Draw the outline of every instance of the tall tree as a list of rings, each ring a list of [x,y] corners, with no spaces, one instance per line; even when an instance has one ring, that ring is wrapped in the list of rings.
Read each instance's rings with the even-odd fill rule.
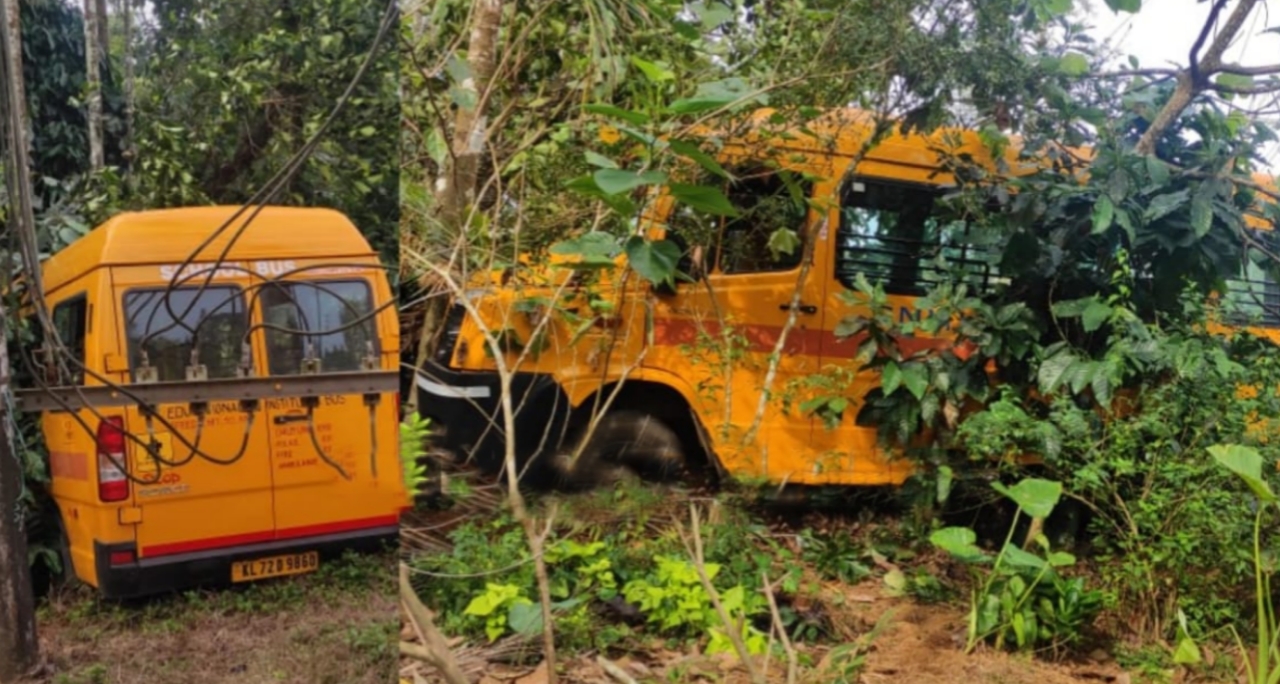
[[[21,25],[18,0],[2,0],[6,5],[6,17],[4,24],[7,64],[14,65],[21,65],[22,61],[22,50]],[[19,66],[16,78],[10,78],[6,79],[17,101],[25,104],[26,97],[21,70]],[[29,120],[27,118],[26,106],[17,108],[21,115],[22,124],[21,129],[24,148],[29,150],[31,133]]]
[[[0,403],[0,499],[0,682],[13,681],[30,670],[37,660],[38,652],[35,612],[25,534],[19,512],[19,501],[23,488],[23,470],[13,446],[13,425],[7,404]],[[20,37],[17,0],[3,0],[0,4],[0,23],[5,29],[0,32],[3,84],[0,94],[0,113],[7,157],[4,163],[9,196],[16,206],[9,214],[10,229],[32,232],[31,196],[25,127],[25,102],[23,98]],[[7,345],[0,344],[0,396],[9,396],[10,372]],[[9,329],[4,309],[0,302],[0,328],[7,336]]]
[[[100,5],[99,0],[84,0],[85,53],[88,94],[88,132],[90,171],[98,171],[104,167],[102,96],[100,66],[101,62],[100,58],[104,43],[100,24],[105,18],[99,14]]]
[[[480,161],[486,148],[486,129],[489,122],[483,111],[490,95],[488,86],[495,68],[495,52],[502,16],[502,3],[498,0],[475,0],[472,9],[473,20],[467,50],[468,76],[462,80],[460,86],[464,94],[455,116],[452,145],[452,168],[440,176],[439,199],[445,221],[452,223],[462,220],[466,205],[473,201],[476,195]]]

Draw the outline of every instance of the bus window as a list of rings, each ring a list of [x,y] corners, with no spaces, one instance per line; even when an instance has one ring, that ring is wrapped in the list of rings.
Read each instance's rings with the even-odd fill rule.
[[[130,361],[130,367],[135,370],[142,364],[142,353],[145,349],[149,364],[156,369],[159,381],[178,381],[186,379],[185,369],[191,364],[192,348],[198,349],[198,362],[205,366],[210,378],[235,378],[241,360],[243,343],[248,325],[242,291],[238,287],[214,286],[201,290],[197,287],[167,289],[134,290],[126,293],[123,300]]]
[[[320,360],[320,368],[325,371],[356,371],[361,369],[361,361],[368,352],[370,344],[376,342],[375,322],[370,314],[373,310],[372,295],[369,285],[365,281],[278,282],[267,286],[262,293],[263,309],[265,314],[269,368],[271,375],[290,375],[302,372],[303,361],[308,355],[307,343],[312,344],[311,353]]]
[[[689,251],[696,246],[704,247],[703,264],[717,267],[722,274],[739,274],[784,271],[794,269],[800,264],[803,254],[802,244],[789,251],[776,251],[770,247],[770,238],[779,228],[791,228],[802,239],[808,212],[808,201],[813,185],[793,173],[755,167],[729,169],[736,180],[732,183],[722,183],[721,188],[731,205],[739,212],[738,216],[726,219],[710,216],[683,205],[677,206],[668,222],[669,237],[681,247],[686,256],[679,268],[687,273]],[[710,186],[716,183],[715,178],[706,178],[703,183]]]
[[[83,371],[81,366],[85,361],[85,339],[87,335],[88,307],[87,298],[82,294],[57,304],[53,309],[51,315],[53,325],[61,342],[71,351],[76,364],[67,364],[72,376],[72,383],[77,384],[83,383]],[[38,323],[35,328],[39,330]]]
[[[1269,270],[1251,260],[1247,260],[1240,278],[1227,281],[1227,294],[1225,298],[1227,321],[1243,325],[1259,325],[1270,328],[1280,327],[1280,284]],[[1270,248],[1275,248],[1280,241],[1268,231],[1253,231],[1254,238]],[[1270,260],[1264,258],[1264,263]]]
[[[947,218],[939,200],[939,188],[859,178],[848,184],[841,194],[840,224],[836,236],[836,276],[846,287],[853,288],[857,275],[864,274],[870,282],[880,282],[889,294],[919,295],[958,273],[963,279],[983,290],[991,284],[992,269],[987,251],[976,245],[969,221]]]

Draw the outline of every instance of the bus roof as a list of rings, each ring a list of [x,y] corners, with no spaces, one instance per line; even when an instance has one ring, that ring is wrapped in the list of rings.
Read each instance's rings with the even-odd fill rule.
[[[42,263],[44,288],[50,291],[98,267],[161,264],[182,264],[211,235],[239,210],[240,206],[203,206],[121,213],[111,218]],[[262,260],[288,258],[351,258],[376,256],[368,241],[345,215],[332,209],[267,206],[262,209],[234,243],[226,258],[234,260]],[[195,263],[215,261],[254,210],[248,209],[193,259]]]

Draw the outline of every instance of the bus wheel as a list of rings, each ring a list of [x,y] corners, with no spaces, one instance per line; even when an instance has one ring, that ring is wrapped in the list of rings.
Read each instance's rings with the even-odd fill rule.
[[[562,479],[567,489],[579,491],[612,484],[630,475],[635,475],[646,481],[669,482],[681,479],[685,473],[685,459],[683,445],[677,434],[659,418],[645,412],[624,410],[604,415],[584,444],[581,437],[570,442],[576,446],[568,454],[562,472]]]

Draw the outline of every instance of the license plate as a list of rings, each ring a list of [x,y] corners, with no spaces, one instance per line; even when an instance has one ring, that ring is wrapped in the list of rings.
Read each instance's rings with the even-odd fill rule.
[[[275,577],[302,574],[316,570],[319,565],[319,556],[317,551],[302,553],[262,558],[244,561],[237,561],[232,564],[231,576],[232,582],[243,582],[260,580]]]

